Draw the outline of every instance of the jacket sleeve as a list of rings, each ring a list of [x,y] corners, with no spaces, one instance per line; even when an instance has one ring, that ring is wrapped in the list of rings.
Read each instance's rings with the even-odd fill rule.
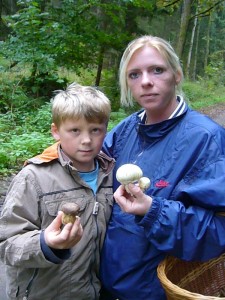
[[[155,245],[157,249],[186,260],[207,260],[220,255],[225,251],[225,214],[223,217],[221,212],[225,212],[225,154],[224,156],[225,144],[224,139],[220,137],[216,139],[213,137],[202,154],[198,156],[197,160],[202,162],[198,168],[196,164],[189,173],[180,180],[174,189],[171,199],[166,199],[162,197],[153,197],[153,203],[151,208],[147,214],[142,218],[136,217],[138,224],[144,227],[145,233],[149,241]]]
[[[29,268],[33,268],[37,266],[42,267],[48,267],[52,265],[45,257],[41,249],[40,241],[41,225],[41,218],[39,212],[39,199],[37,189],[34,182],[31,178],[33,177],[28,175],[23,169],[13,180],[9,188],[4,204],[0,220],[0,258],[5,264],[15,266],[21,266]]]

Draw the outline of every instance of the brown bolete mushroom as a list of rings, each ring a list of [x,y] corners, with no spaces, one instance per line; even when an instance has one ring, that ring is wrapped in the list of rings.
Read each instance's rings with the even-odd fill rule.
[[[62,222],[64,225],[70,223],[74,223],[78,214],[79,210],[80,209],[78,205],[74,203],[66,203],[62,205],[61,209],[63,212],[62,218]]]
[[[138,184],[143,191],[147,189],[150,185],[150,179],[147,177],[142,177],[143,175],[141,168],[136,165],[132,164],[125,164],[118,168],[118,169],[116,173],[116,177],[119,182],[123,185],[124,185],[127,192],[130,193],[128,186],[129,183],[138,183]]]

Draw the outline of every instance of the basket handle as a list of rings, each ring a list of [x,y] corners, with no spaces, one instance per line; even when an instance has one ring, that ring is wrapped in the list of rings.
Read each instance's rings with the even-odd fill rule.
[[[225,212],[220,212],[216,213],[216,215],[223,216],[225,216]]]

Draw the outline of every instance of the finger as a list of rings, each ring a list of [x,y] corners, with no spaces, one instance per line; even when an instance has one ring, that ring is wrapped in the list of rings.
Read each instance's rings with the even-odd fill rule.
[[[114,194],[115,195],[118,197],[123,196],[125,192],[125,187],[122,185],[120,185],[117,189]]]
[[[137,185],[130,183],[128,186],[129,190],[134,197],[136,198],[140,198],[144,196],[144,194],[140,187]]]
[[[77,216],[75,222],[73,224],[71,223],[66,224],[63,228],[61,233],[61,237],[64,239],[72,239],[77,236],[77,232],[78,232],[80,225],[81,227],[80,221],[80,217]]]
[[[50,232],[51,231],[59,231],[62,224],[62,212],[60,211],[56,217],[50,224],[46,229],[46,231]]]
[[[80,222],[80,218],[81,217],[77,216],[75,221],[71,229],[70,235],[73,237],[74,236],[80,235],[80,234],[82,231],[83,230]]]

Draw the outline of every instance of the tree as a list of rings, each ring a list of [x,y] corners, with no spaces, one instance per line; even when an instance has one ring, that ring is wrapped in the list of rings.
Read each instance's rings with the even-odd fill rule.
[[[193,71],[192,77],[192,81],[193,80],[195,81],[197,73],[197,65],[198,53],[199,41],[200,25],[201,24],[200,21],[200,19],[197,23],[197,28],[196,41],[194,55]]]
[[[189,23],[191,12],[191,8],[192,0],[183,0],[181,17],[180,32],[179,30],[178,40],[176,48],[176,51],[179,57],[182,57],[184,45],[185,45],[187,31]]]
[[[100,85],[101,75],[105,57],[110,57],[111,53],[119,52],[118,57],[124,47],[135,35],[144,31],[138,29],[136,16],[140,13],[151,16],[155,6],[154,1],[150,3],[141,0],[129,1],[119,1],[99,0],[84,1],[78,0],[74,1],[62,0],[56,6],[55,3],[35,0],[37,1],[18,1],[21,8],[17,13],[8,19],[12,33],[5,45],[4,52],[8,59],[12,60],[11,67],[15,62],[31,63],[32,67],[31,78],[27,81],[33,90],[38,90],[39,94],[43,89],[43,85],[39,86],[39,83],[49,82],[48,79],[53,77],[59,67],[65,67],[74,71],[78,74],[82,68],[89,69],[97,69],[95,85]]]
[[[196,29],[198,21],[197,12],[198,14],[198,3],[197,1],[196,16],[194,17],[194,21],[192,31],[190,44],[189,49],[187,61],[186,72],[186,78],[189,79],[190,71],[190,66],[192,54],[192,52],[194,41]]]

